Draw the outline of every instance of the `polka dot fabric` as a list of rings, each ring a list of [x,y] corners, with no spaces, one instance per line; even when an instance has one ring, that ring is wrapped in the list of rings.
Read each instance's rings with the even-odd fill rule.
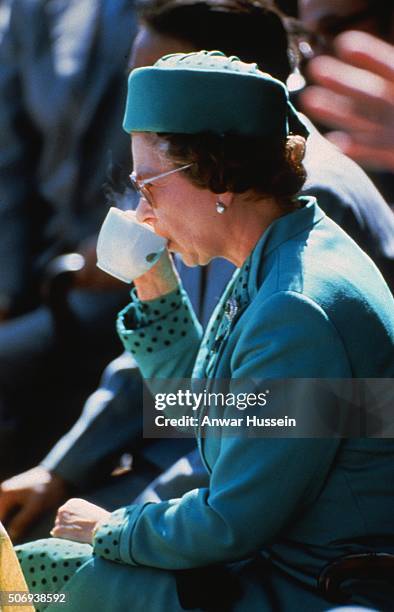
[[[131,293],[132,303],[119,313],[117,328],[119,335],[126,349],[137,358],[141,355],[146,356],[175,345],[179,340],[187,337],[189,333],[194,331],[194,321],[190,311],[189,301],[185,292],[181,288],[150,301],[139,300],[134,289]]]
[[[96,554],[108,560],[117,562],[121,562],[120,555],[120,542],[122,532],[128,512],[127,508],[121,508],[121,509],[114,511],[106,522],[102,524],[100,524],[94,535],[94,550]]]
[[[29,589],[30,593],[59,592],[84,563],[90,559],[92,554],[92,547],[88,544],[84,544],[62,539],[55,538],[40,540],[14,547]],[[41,604],[35,609],[39,612],[46,608],[46,604]]]

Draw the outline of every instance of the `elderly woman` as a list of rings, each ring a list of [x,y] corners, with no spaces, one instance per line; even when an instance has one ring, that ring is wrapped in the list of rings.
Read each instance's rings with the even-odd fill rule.
[[[337,225],[326,217],[313,198],[298,197],[305,178],[302,160],[307,131],[288,100],[286,86],[255,67],[214,51],[165,56],[153,66],[131,72],[124,126],[132,135],[134,170],[132,179],[141,196],[137,216],[168,240],[168,250],[179,253],[188,265],[204,265],[220,255],[238,267],[203,336],[167,255],[136,282],[131,304],[119,315],[118,330],[125,345],[135,356],[146,379],[187,378],[230,381],[231,389],[249,380],[380,378],[393,376],[394,303],[391,294],[373,263]],[[325,610],[329,606],[317,590],[317,578],[327,562],[352,552],[377,550],[393,541],[394,494],[386,486],[393,478],[394,443],[390,439],[273,437],[215,434],[204,438],[198,430],[200,452],[209,476],[209,487],[192,490],[179,499],[124,507],[112,513],[75,498],[59,509],[52,538],[18,547],[18,554],[32,593],[63,591],[68,602],[63,609],[79,611],[170,610]],[[313,404],[314,393],[304,396],[311,419],[320,406]],[[36,608],[53,610],[44,596]]]

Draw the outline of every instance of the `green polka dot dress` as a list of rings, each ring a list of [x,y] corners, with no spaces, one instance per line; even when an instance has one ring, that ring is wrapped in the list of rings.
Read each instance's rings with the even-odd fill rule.
[[[30,593],[49,593],[59,592],[67,583],[78,569],[82,567],[84,563],[92,557],[92,546],[63,539],[54,538],[39,540],[15,547],[15,550],[28,586]],[[40,612],[46,608],[46,604],[38,604],[35,609]]]

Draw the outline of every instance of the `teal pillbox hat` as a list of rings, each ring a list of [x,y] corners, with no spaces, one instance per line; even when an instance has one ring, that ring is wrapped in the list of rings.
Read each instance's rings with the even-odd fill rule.
[[[283,83],[258,69],[257,64],[245,63],[234,56],[228,57],[218,51],[202,51],[186,54],[173,54],[162,57],[153,66],[135,69],[129,74],[128,93],[123,127],[126,132],[186,133],[191,134],[206,132],[284,138],[290,133],[308,136],[308,131],[290,102],[287,89]]]

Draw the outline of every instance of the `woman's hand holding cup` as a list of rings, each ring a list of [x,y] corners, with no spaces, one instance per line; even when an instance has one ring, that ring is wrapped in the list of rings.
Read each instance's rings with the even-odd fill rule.
[[[139,298],[143,300],[150,300],[172,291],[178,287],[178,277],[169,254],[166,248],[167,241],[155,233],[149,225],[138,222],[134,211],[122,211],[111,207],[104,221],[98,238],[97,249],[97,263],[98,267],[113,276],[128,283],[134,282]]]
[[[136,288],[139,299],[144,300],[152,300],[160,296],[171,292],[179,286],[179,278],[171,257],[167,249],[165,249],[158,262],[149,270],[144,274],[133,281]]]

